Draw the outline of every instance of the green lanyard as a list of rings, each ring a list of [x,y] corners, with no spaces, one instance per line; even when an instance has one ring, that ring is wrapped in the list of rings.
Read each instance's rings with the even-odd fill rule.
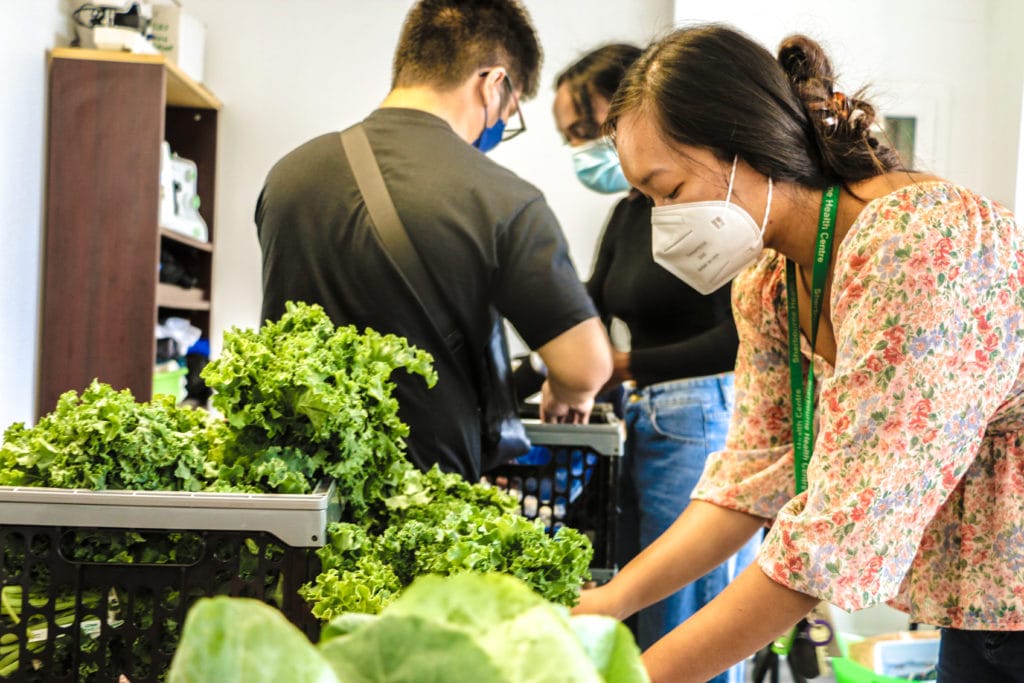
[[[802,359],[800,341],[800,331],[795,264],[787,258],[786,273],[788,323],[788,345],[791,387],[791,406],[796,494],[806,491],[807,485],[807,471],[814,445],[813,423],[814,407],[814,365],[811,361],[805,386],[802,377]],[[824,297],[824,290],[827,278],[839,191],[839,185],[833,185],[824,192],[820,210],[812,275],[810,345],[813,353]],[[795,627],[774,641],[770,649],[777,654],[784,656],[789,653],[797,631]]]
[[[787,258],[786,265],[787,307],[788,313],[788,343],[791,391],[791,407],[796,488],[797,495],[807,489],[807,471],[814,445],[813,421],[814,409],[814,368],[813,359],[810,365],[805,387],[802,378],[802,362],[795,264]],[[813,353],[823,303],[825,286],[827,278],[839,191],[839,185],[833,185],[824,192],[820,210],[812,275],[810,344]]]

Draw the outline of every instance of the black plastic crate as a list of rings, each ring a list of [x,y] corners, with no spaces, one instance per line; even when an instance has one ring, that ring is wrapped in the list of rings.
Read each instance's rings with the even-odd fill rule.
[[[619,486],[623,440],[620,423],[611,414],[602,416],[603,422],[584,425],[548,424],[533,420],[523,420],[534,448],[524,456],[515,461],[498,466],[484,474],[485,480],[510,492],[519,498],[521,513],[532,519],[541,519],[551,534],[564,526],[572,527],[587,535],[595,548],[591,569],[594,580],[605,581],[617,571],[616,558],[617,543],[616,522],[619,511]]]
[[[314,547],[323,544],[325,523],[336,515],[327,503],[333,498],[333,487],[308,496],[224,494],[174,494],[155,492],[98,492],[0,488],[0,681],[62,682],[67,681],[117,681],[122,674],[134,683],[162,680],[171,662],[188,608],[200,597],[223,595],[251,597],[274,605],[314,641],[321,627],[297,592],[301,585],[313,579],[321,568]],[[95,520],[122,518],[117,527],[94,525]],[[154,528],[161,517],[165,528]]]

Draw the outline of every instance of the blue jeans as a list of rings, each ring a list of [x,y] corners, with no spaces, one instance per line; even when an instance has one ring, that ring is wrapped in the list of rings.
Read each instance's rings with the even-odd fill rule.
[[[625,396],[624,417],[627,429],[626,449],[628,476],[632,479],[637,501],[640,549],[647,547],[670,526],[688,505],[691,493],[702,473],[708,454],[723,448],[734,402],[733,373],[660,383],[630,392]],[[753,538],[742,550],[720,566],[666,599],[640,612],[637,623],[637,639],[642,650],[647,648],[710,601],[755,558],[760,538]],[[739,665],[711,680],[715,683],[740,683],[743,679],[743,664]]]
[[[938,683],[1024,683],[1024,631],[974,631],[943,628],[941,634],[938,668]]]

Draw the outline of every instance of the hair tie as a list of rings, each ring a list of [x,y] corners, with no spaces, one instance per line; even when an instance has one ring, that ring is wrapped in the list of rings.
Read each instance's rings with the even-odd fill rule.
[[[850,117],[850,105],[848,99],[844,93],[836,91],[826,100],[816,105],[813,105],[809,108],[818,112],[822,123],[830,134],[835,132],[841,123],[846,123]]]
[[[835,114],[841,121],[845,121],[849,118],[850,112],[850,107],[846,96],[843,92],[837,91],[833,93],[831,105]]]

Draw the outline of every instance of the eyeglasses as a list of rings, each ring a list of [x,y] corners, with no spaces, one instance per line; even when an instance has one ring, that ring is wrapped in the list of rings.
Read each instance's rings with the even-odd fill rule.
[[[507,141],[526,131],[525,121],[519,103],[519,99],[515,94],[511,81],[506,73],[505,83],[508,85],[510,95],[515,101],[515,113],[519,120],[519,125],[515,127],[509,127],[507,124],[503,133],[502,142]]]
[[[506,125],[501,138],[502,143],[522,134],[526,129],[525,120],[519,105],[519,100],[516,96],[510,79],[506,73],[504,81],[508,88],[510,97],[514,99],[516,107],[514,112],[519,121],[518,126],[512,126]],[[485,71],[480,73],[480,77],[485,77],[491,72]]]

